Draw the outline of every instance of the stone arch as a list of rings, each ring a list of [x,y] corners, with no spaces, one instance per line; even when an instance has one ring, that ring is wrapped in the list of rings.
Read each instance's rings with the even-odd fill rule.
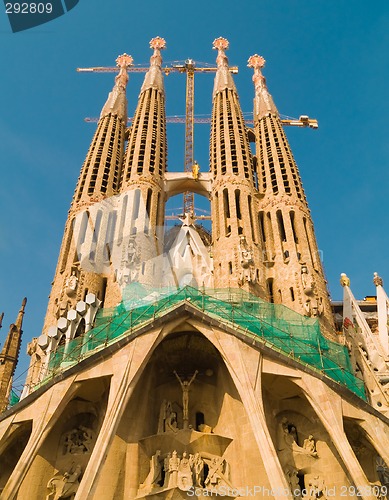
[[[0,444],[0,493],[1,493],[11,474],[15,468],[22,454],[28,443],[32,430],[32,421],[28,421],[22,422],[11,425],[6,435]]]
[[[321,483],[322,487],[332,491],[340,491],[341,487],[354,484],[352,479],[332,440],[306,396],[304,390],[296,383],[299,379],[273,373],[264,373],[262,377],[262,389],[267,423],[283,470],[292,490],[310,489],[310,484],[317,480]],[[279,364],[277,371],[281,373],[286,370]],[[309,446],[313,446],[311,453]],[[299,372],[295,372],[295,378]],[[274,373],[277,368],[273,367]]]
[[[131,498],[149,494],[151,462],[158,460],[161,467],[168,454],[176,450],[181,459],[185,451],[189,456],[199,452],[204,456],[203,485],[211,455],[224,459],[231,484],[259,484],[270,487],[260,452],[252,431],[249,416],[226,366],[225,361],[213,344],[203,335],[184,320],[160,341],[146,361],[136,387],[123,413],[94,493],[96,499],[105,493],[104,499]],[[183,381],[192,380],[189,388],[188,419],[185,423],[183,393],[178,377]],[[159,491],[163,489],[166,476],[162,473],[153,487]],[[196,431],[196,416],[201,413],[205,420],[200,429]],[[175,413],[176,422],[167,421],[167,415]],[[107,494],[109,480],[112,488]]]
[[[354,452],[356,457],[368,480],[371,485],[378,485],[385,486],[387,494],[389,491],[389,467],[382,458],[377,450],[373,440],[370,437],[366,430],[361,427],[356,419],[346,417],[343,419],[344,425],[344,430],[351,447]]]
[[[18,494],[21,497],[41,498],[49,493],[48,486],[51,480],[59,477],[61,481],[65,473],[71,473],[78,467],[80,468],[79,479],[80,481],[92,453],[106,410],[110,384],[108,376],[86,380],[79,383],[72,398],[54,418],[51,424],[49,424],[42,442],[25,477],[21,482]]]

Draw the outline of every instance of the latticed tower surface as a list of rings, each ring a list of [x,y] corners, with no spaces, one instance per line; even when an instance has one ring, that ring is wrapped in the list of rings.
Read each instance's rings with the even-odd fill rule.
[[[216,287],[241,286],[259,296],[265,297],[264,281],[263,250],[259,237],[258,224],[257,192],[254,185],[253,162],[245,126],[236,88],[228,67],[228,60],[225,54],[228,44],[226,39],[220,38],[214,41],[214,48],[218,50],[217,63],[218,68],[214,83],[210,151],[211,172],[213,176],[212,197],[214,273]]]
[[[218,37],[212,46],[218,51],[213,96],[210,149],[210,171],[167,172],[165,96],[161,52],[166,42],[158,36],[149,43],[153,53],[141,89],[131,128],[126,129],[127,112],[126,89],[132,58],[125,53],[117,58],[118,74],[102,113],[79,179],[69,213],[42,334],[29,343],[30,367],[20,401],[6,410],[20,343],[24,303],[0,353],[0,405],[5,410],[0,417],[0,490],[2,499],[111,499],[260,498],[294,499],[303,498],[386,498],[389,481],[389,385],[388,300],[381,277],[375,274],[377,319],[351,295],[350,280],[343,273],[344,303],[343,317],[337,308],[334,324],[310,214],[296,165],[277,110],[262,75],[263,57],[254,54],[248,61],[254,72],[254,130],[246,128],[226,55],[228,40]],[[190,191],[210,198],[212,215],[212,237],[197,226],[192,213],[186,214],[179,225],[164,235],[165,203],[170,196]],[[255,156],[251,152],[249,138],[255,138]]]
[[[266,287],[271,301],[283,304],[302,314],[315,317],[319,316],[326,333],[330,335],[334,328],[329,298],[311,217],[298,169],[285,134],[278,111],[267,88],[265,79],[261,71],[265,63],[261,56],[255,55],[250,57],[248,65],[254,69],[253,83],[255,87],[254,110],[254,129],[256,145],[259,204],[259,229],[264,252]]]

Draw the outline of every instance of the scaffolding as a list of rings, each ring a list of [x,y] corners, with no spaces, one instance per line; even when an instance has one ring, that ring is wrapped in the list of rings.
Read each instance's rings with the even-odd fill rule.
[[[139,330],[186,302],[209,317],[218,320],[259,345],[265,345],[303,365],[317,371],[349,389],[362,399],[367,400],[363,381],[354,376],[347,349],[342,345],[325,338],[321,333],[318,320],[301,315],[284,306],[267,302],[240,289],[198,289],[187,286],[177,290],[176,288],[152,289],[134,282],[124,290],[122,303],[113,308],[104,308],[98,312],[94,328],[81,337],[76,338],[64,345],[59,346],[50,356],[47,373],[42,385],[61,372],[119,340],[134,334]]]

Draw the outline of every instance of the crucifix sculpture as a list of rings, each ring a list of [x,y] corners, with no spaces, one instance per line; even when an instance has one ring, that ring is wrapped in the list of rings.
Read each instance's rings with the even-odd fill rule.
[[[195,379],[198,373],[197,369],[190,380],[182,380],[179,376],[175,370],[174,373],[181,386],[182,390],[183,414],[183,428],[186,429],[188,428],[189,414],[189,388],[192,383]]]

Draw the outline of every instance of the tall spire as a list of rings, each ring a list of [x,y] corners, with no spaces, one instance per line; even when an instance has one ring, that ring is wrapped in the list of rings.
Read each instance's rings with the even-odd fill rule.
[[[127,111],[126,88],[128,81],[127,68],[131,65],[133,60],[131,56],[124,54],[116,59],[117,66],[121,69],[115,79],[115,84],[102,110],[97,129],[86,157],[77,185],[73,201],[73,207],[79,205],[83,206],[91,201],[95,202],[117,193],[124,151],[124,138],[127,119]]]
[[[155,260],[162,251],[161,244],[162,240],[157,235],[164,222],[163,176],[166,169],[167,157],[165,99],[163,80],[161,51],[166,47],[165,39],[156,36],[150,42],[150,47],[153,51],[150,61],[150,67],[143,82],[132,124],[130,128],[119,189],[120,196],[117,213],[116,240],[112,262],[116,262],[115,269],[116,281],[108,279],[106,299],[108,305],[115,305],[120,300],[122,291],[129,282],[136,281],[145,284],[160,285],[158,274],[160,269]]]
[[[253,161],[245,125],[237,93],[228,65],[228,60],[224,53],[229,44],[225,38],[217,38],[212,45],[218,50],[217,63],[218,68],[215,76],[210,147],[210,161],[213,178],[212,202],[213,224],[213,248],[215,287],[234,286],[242,286],[257,295],[264,296],[264,289],[259,284],[263,279],[261,248],[257,217],[258,213],[256,191],[253,173]]]
[[[105,267],[109,266],[109,252],[106,238],[110,230],[110,216],[109,203],[118,192],[121,170],[123,161],[127,114],[126,88],[128,81],[127,69],[132,63],[132,57],[122,53],[116,60],[119,71],[115,79],[115,83],[102,110],[98,125],[80,173],[65,228],[63,240],[49,301],[44,327],[44,333],[81,300],[84,300],[88,293],[94,293],[100,300],[104,299],[106,283]],[[97,251],[97,243],[102,241],[105,252]]]
[[[266,286],[270,300],[276,303],[281,303],[302,314],[319,318],[327,334],[331,335],[334,330],[332,315],[326,283],[313,228],[313,224],[297,166],[289,146],[277,109],[267,88],[265,79],[261,71],[265,63],[264,58],[256,54],[249,58],[248,65],[254,69],[253,83],[255,88],[254,107],[254,129],[256,144],[258,190],[261,198],[259,204],[259,219],[260,231],[264,247]]]
[[[12,378],[16,368],[18,360],[21,343],[23,318],[27,301],[28,299],[24,298],[15,323],[10,325],[9,331],[0,354],[0,412],[4,411],[7,407],[12,384]]]

